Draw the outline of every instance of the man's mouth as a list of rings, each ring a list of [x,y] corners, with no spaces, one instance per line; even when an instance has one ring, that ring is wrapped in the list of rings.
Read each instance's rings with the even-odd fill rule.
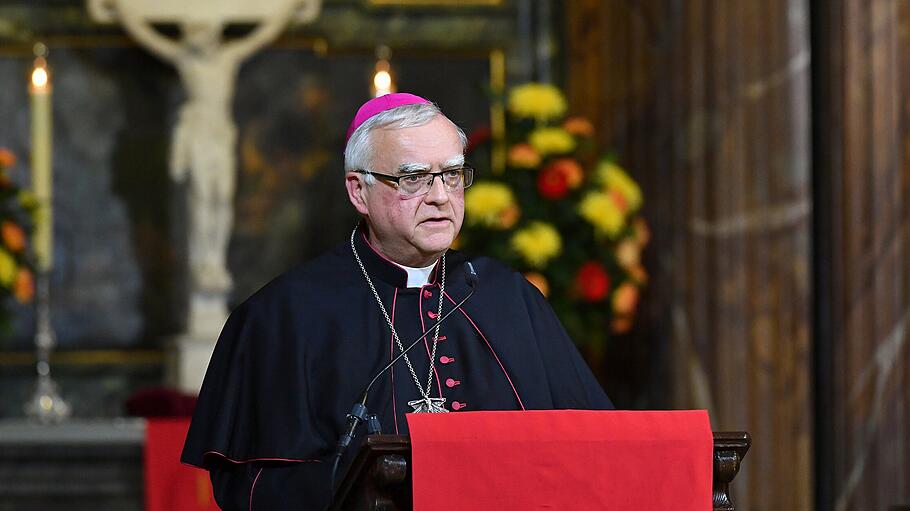
[[[429,218],[422,221],[419,223],[426,224],[438,224],[446,222],[451,222],[450,218],[444,217],[432,217],[434,218]]]

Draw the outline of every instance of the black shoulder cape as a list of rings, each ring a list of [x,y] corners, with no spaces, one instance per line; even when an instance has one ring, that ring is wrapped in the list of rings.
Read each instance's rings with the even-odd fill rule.
[[[182,462],[212,470],[219,503],[230,498],[250,505],[263,501],[263,508],[323,509],[328,502],[329,460],[344,427],[346,415],[370,379],[399,352],[348,243],[342,243],[332,251],[275,279],[235,309],[224,326],[210,362],[182,455]],[[604,409],[613,407],[544,298],[522,275],[488,257],[470,258],[480,278],[477,291],[464,307],[441,324],[431,395],[446,397],[446,407],[453,411],[524,409]],[[441,267],[438,263],[430,283],[420,288],[406,288],[406,272],[382,257],[358,232],[356,247],[404,345],[435,323],[440,295]],[[407,434],[407,401],[419,398],[416,382],[403,359],[372,388],[367,406],[380,417],[384,433]],[[467,295],[463,253],[447,252],[443,312]],[[421,386],[427,386],[433,336],[408,354]],[[243,465],[243,476],[216,477],[218,469]],[[357,446],[355,441],[344,461],[350,463]],[[271,468],[297,465],[291,472]]]

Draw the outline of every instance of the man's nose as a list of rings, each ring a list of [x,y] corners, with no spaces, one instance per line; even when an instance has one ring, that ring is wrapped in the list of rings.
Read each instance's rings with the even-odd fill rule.
[[[433,179],[431,183],[430,189],[424,197],[424,201],[428,203],[441,204],[448,202],[449,196],[442,178],[442,176],[433,176]]]

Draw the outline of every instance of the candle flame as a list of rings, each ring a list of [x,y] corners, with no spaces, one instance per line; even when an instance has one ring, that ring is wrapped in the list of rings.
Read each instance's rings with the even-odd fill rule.
[[[381,59],[376,63],[376,71],[373,78],[374,97],[378,97],[384,95],[392,93],[395,89],[392,77],[390,71],[391,69],[390,64],[387,60]]]
[[[380,71],[375,74],[374,80],[374,85],[379,93],[381,90],[384,94],[389,94],[392,81],[390,74],[386,71]]]
[[[46,87],[48,83],[48,75],[47,70],[43,67],[36,67],[33,71],[31,77],[32,85],[37,89],[42,89]]]

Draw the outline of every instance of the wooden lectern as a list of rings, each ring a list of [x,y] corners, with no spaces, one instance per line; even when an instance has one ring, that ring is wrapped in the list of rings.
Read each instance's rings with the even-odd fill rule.
[[[407,511],[412,509],[411,478],[410,468],[411,446],[409,437],[394,435],[374,435],[367,438],[337,491],[330,511]],[[747,432],[715,432],[714,437],[713,464],[713,510],[718,511],[731,511],[735,509],[729,494],[729,485],[738,472],[742,461],[751,444],[751,438]]]

